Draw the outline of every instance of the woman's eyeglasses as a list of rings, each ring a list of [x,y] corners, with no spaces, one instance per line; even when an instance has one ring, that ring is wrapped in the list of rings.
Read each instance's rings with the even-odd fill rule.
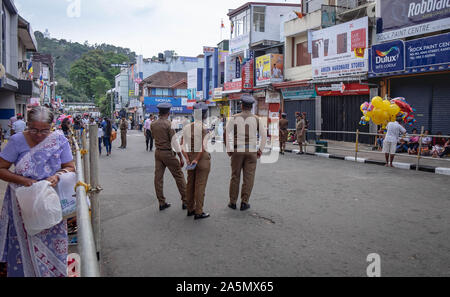
[[[33,134],[38,135],[36,134],[46,135],[50,134],[51,130],[49,129],[44,129],[42,130],[36,129],[32,128],[34,129],[28,129],[28,132],[31,134]]]

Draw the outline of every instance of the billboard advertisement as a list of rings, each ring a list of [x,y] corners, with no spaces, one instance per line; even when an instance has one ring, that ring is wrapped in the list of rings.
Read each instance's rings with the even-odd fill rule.
[[[399,69],[399,74],[423,73],[426,72],[450,70],[450,33],[446,33],[435,36],[405,41],[403,47],[399,47],[399,62],[394,61],[390,62],[396,55],[397,49],[390,50],[404,42],[399,41],[373,46],[371,52],[371,66],[372,72],[368,74],[371,77],[387,75],[395,69]],[[376,58],[381,54],[385,54],[385,56],[390,58],[387,60],[381,60]],[[398,66],[403,62],[405,67]],[[389,48],[389,50],[384,52],[382,51]]]
[[[368,57],[369,53],[368,46],[368,17],[358,19],[321,30],[313,31],[311,35],[312,39],[312,60],[313,78],[333,78],[368,73]]]
[[[394,1],[388,0],[379,0],[380,4],[380,17],[377,21],[377,38],[378,42],[382,42],[395,39],[399,39],[448,29],[450,28],[450,1],[446,0],[398,0]]]
[[[372,46],[371,64],[372,66],[371,68],[373,73],[383,73],[396,72],[405,70],[405,60],[404,49],[405,47],[403,41],[400,40],[396,41]]]
[[[261,56],[256,58],[256,85],[258,86],[265,85],[276,82],[282,82],[283,80],[284,60],[283,55],[279,54],[266,54],[268,55]]]

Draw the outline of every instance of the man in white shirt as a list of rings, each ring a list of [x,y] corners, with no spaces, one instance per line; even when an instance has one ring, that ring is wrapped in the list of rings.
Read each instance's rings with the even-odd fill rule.
[[[397,117],[397,122],[390,122],[387,126],[387,133],[385,139],[383,143],[383,152],[385,153],[386,161],[386,167],[393,167],[393,162],[396,152],[398,140],[400,136],[406,133],[406,129],[401,125],[402,119],[401,117]]]
[[[17,117],[17,121],[15,121],[12,125],[12,131],[11,135],[12,135],[24,132],[26,128],[26,124],[23,120],[23,116],[22,115],[18,115]]]

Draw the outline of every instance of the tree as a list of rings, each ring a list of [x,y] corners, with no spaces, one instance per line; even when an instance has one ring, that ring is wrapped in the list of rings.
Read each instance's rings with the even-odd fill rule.
[[[96,98],[100,98],[110,89],[110,85],[109,81],[105,78],[101,76],[98,76],[90,80],[90,89],[92,90],[93,94]]]

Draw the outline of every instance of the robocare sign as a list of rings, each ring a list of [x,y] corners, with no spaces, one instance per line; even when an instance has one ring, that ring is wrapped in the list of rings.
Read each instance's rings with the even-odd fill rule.
[[[450,0],[398,0],[394,1],[388,0],[379,0],[380,4],[380,17],[377,21],[377,40],[380,42],[397,39],[434,32],[450,28]]]

